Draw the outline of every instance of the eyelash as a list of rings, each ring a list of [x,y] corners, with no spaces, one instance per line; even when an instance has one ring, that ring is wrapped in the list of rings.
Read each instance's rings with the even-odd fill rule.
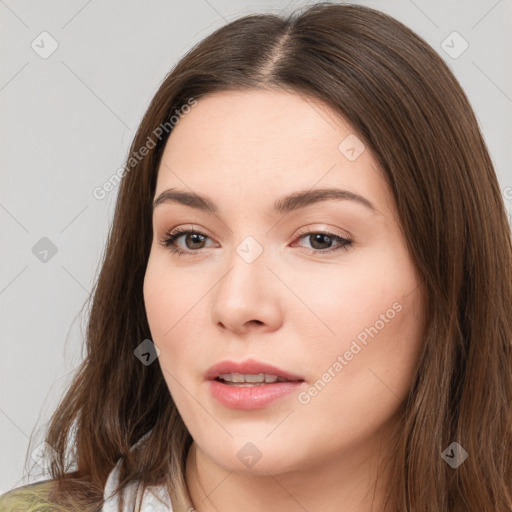
[[[211,238],[207,235],[200,231],[183,228],[178,228],[166,233],[159,242],[163,246],[170,250],[174,254],[178,256],[184,255],[191,256],[196,256],[199,250],[194,251],[181,249],[174,245],[176,240],[185,234],[198,234],[206,238]],[[312,249],[308,251],[312,254],[322,254],[334,252],[339,250],[343,250],[347,251],[353,242],[352,240],[339,236],[329,232],[319,231],[304,231],[298,233],[298,238],[306,237],[311,235],[318,234],[325,235],[341,244],[336,247],[323,250],[318,250]]]

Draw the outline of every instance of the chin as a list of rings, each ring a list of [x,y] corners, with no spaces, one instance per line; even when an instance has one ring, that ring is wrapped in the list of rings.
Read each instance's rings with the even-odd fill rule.
[[[214,445],[209,437],[207,446],[196,443],[207,457],[217,465],[227,471],[245,475],[264,476],[279,474],[298,470],[304,467],[304,461],[297,449],[291,449],[277,437],[271,441],[270,439],[257,439],[245,436],[232,439],[228,442]]]

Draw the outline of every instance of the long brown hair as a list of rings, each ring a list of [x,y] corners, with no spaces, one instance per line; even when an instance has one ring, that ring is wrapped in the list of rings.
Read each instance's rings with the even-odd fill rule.
[[[52,419],[45,440],[59,455],[51,466],[54,502],[90,512],[100,508],[105,480],[119,458],[123,456],[121,487],[138,478],[145,485],[166,484],[175,503],[186,503],[184,472],[186,455],[192,439],[178,413],[158,365],[141,365],[133,350],[150,335],[143,298],[143,282],[152,240],[152,204],[160,158],[172,129],[154,132],[190,101],[218,91],[260,89],[285,90],[323,101],[347,120],[371,152],[392,189],[408,249],[425,288],[427,328],[421,356],[394,443],[390,510],[416,512],[512,510],[512,249],[510,227],[491,160],[468,99],[445,63],[427,43],[398,21],[381,12],[363,6],[320,3],[285,17],[270,14],[245,16],[220,28],[192,49],[166,77],[147,110],[134,139],[120,185],[112,227],[92,299],[86,339],[86,357]],[[440,455],[454,441],[468,453],[468,458],[454,470]],[[135,162],[128,159],[151,139],[155,142],[146,156]],[[136,454],[129,449],[146,434]]]

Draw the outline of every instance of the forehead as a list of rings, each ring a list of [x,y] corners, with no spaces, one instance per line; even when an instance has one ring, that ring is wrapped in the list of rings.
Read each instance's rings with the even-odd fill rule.
[[[196,106],[180,118],[167,142],[158,173],[156,195],[171,187],[188,188],[194,192],[215,196],[221,201],[254,197],[280,196],[289,191],[322,187],[339,187],[369,196],[374,203],[387,204],[389,192],[373,158],[350,126],[341,116],[319,100],[284,91],[251,90],[247,91],[225,91],[200,98]],[[355,147],[357,158],[345,151]]]
[[[225,161],[251,157],[256,167],[255,156],[261,161],[267,156],[274,159],[279,154],[298,160],[302,157],[320,149],[329,153],[337,151],[339,135],[350,134],[350,129],[343,119],[317,100],[282,91],[252,90],[248,91],[226,91],[209,95],[200,99],[195,107],[186,115],[182,116],[169,138],[167,146],[177,157],[179,153],[188,152],[192,149]]]

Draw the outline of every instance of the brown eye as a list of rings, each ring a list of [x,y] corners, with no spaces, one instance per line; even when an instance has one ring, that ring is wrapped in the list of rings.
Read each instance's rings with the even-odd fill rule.
[[[160,244],[179,256],[183,254],[193,255],[194,252],[199,252],[199,249],[205,248],[205,244],[209,237],[204,233],[194,230],[176,229],[168,233],[160,240]],[[185,247],[183,248],[179,246],[177,242],[182,238],[185,240]]]
[[[184,236],[185,244],[189,249],[199,249],[203,247],[205,242],[205,238],[202,234],[198,233],[188,233],[184,235],[181,236]],[[186,242],[190,242],[190,246],[188,243]],[[178,237],[176,238],[180,238],[182,237]]]
[[[327,232],[308,232],[300,235],[298,239],[309,239],[312,248],[311,253],[317,254],[333,252],[342,249],[347,250],[353,242],[346,238]],[[337,245],[333,246],[337,241]]]
[[[329,235],[321,233],[309,235],[312,247],[317,250],[321,250],[328,249],[332,243],[332,239]]]

